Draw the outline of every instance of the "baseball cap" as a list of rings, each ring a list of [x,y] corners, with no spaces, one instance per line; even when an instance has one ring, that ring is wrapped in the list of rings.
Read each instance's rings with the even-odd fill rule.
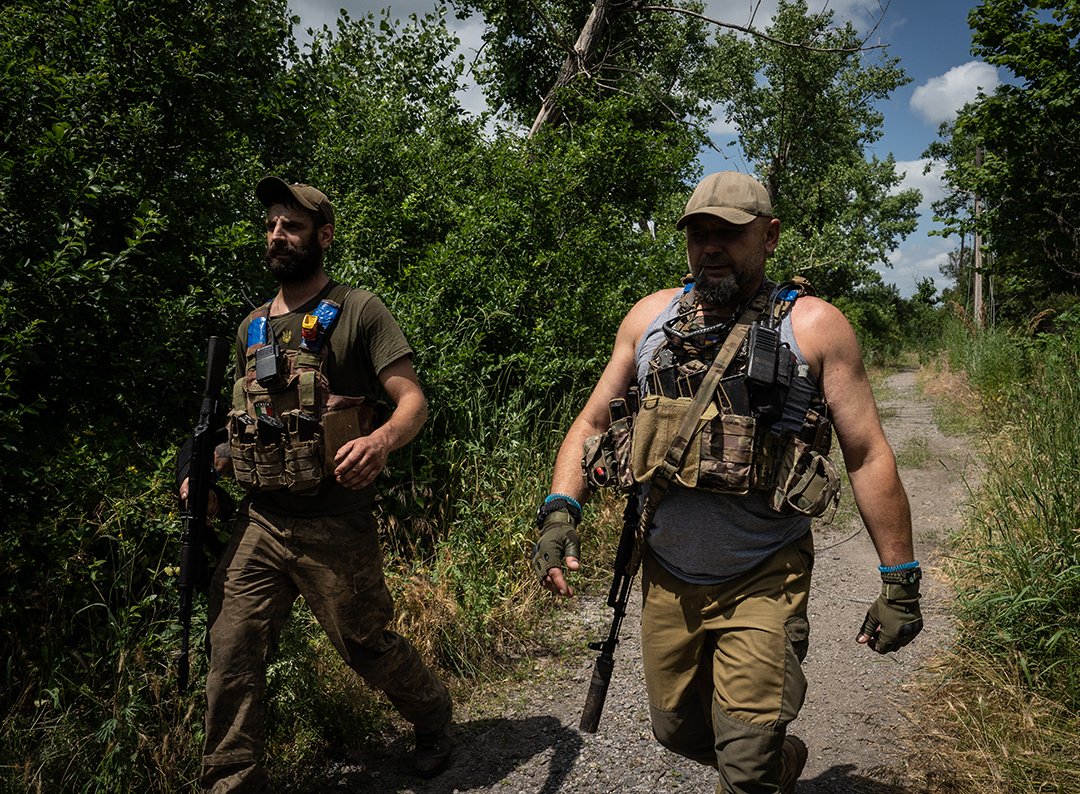
[[[735,171],[724,171],[708,175],[698,184],[687,203],[683,215],[676,224],[676,229],[682,229],[692,215],[703,214],[715,216],[734,224],[743,225],[759,217],[773,217],[771,202],[767,191],[761,183],[749,176]]]
[[[261,180],[256,187],[255,193],[260,202],[268,208],[275,203],[295,203],[318,214],[324,222],[334,226],[335,219],[333,206],[325,194],[312,186],[300,183],[289,184],[280,178],[271,176]]]

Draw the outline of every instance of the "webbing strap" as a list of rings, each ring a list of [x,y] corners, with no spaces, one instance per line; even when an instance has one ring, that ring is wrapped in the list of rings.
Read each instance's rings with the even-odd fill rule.
[[[298,380],[298,398],[300,406],[304,411],[310,414],[316,413],[316,400],[317,396],[316,381],[316,370],[304,370],[299,373]]]
[[[760,316],[767,306],[768,293],[759,291],[742,314],[709,367],[661,464],[653,475],[641,514],[634,551],[628,564],[628,573],[636,572],[640,560],[645,538],[658,506],[682,464],[699,419],[714,395],[720,380],[749,332],[749,328]]]

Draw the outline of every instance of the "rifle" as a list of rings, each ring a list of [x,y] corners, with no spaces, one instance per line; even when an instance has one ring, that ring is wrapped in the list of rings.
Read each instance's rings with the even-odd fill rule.
[[[217,416],[229,346],[227,339],[212,336],[209,340],[205,386],[199,417],[192,439],[192,448],[188,476],[188,494],[185,507],[181,514],[182,525],[179,582],[180,600],[181,647],[176,659],[178,674],[178,689],[181,694],[187,694],[189,674],[189,645],[193,594],[202,566],[204,541],[208,520],[208,505],[212,471],[216,429],[211,426]]]
[[[630,567],[639,522],[637,493],[632,491],[628,496],[623,515],[623,527],[614,563],[614,575],[606,604],[614,610],[606,641],[589,643],[589,648],[600,652],[595,661],[590,686],[583,709],[579,729],[586,733],[596,733],[608,690],[614,666],[614,652],[619,640],[619,635],[636,569]]]

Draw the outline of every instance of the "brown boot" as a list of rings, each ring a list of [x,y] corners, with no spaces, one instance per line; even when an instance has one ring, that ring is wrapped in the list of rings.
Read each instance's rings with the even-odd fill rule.
[[[450,733],[451,722],[448,720],[443,728],[433,731],[423,731],[417,730],[415,734],[415,749],[413,757],[413,766],[416,773],[423,777],[434,777],[445,769],[450,759],[452,744]]]
[[[780,784],[779,791],[783,794],[794,794],[796,783],[805,765],[808,755],[808,751],[804,742],[796,736],[786,735],[782,746]]]

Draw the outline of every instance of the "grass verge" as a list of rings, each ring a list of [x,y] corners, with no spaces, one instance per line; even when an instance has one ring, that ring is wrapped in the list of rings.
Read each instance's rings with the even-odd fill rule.
[[[983,486],[973,498],[969,523],[954,539],[948,571],[956,587],[959,627],[956,646],[922,700],[923,726],[936,740],[922,745],[934,748],[925,759],[931,792],[1075,793],[1080,777],[1080,482],[1080,394],[1074,373],[1080,368],[1079,336],[1022,343],[995,334],[999,348],[984,339],[971,339],[967,350],[952,351],[949,361],[967,361],[967,381],[978,386],[983,416],[965,419],[966,425],[982,423],[986,436]],[[967,393],[961,377],[948,386],[939,373],[930,381],[953,415],[970,399],[950,400],[953,395]],[[1031,374],[1011,383],[1001,375],[1007,370],[1022,371],[1025,361]],[[1000,346],[1012,349],[1017,361],[1004,365]]]

